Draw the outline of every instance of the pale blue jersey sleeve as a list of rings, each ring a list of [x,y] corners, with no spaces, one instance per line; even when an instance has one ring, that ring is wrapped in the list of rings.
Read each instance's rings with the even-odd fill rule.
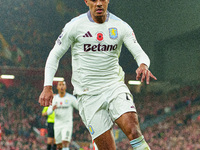
[[[74,32],[73,27],[74,27],[72,22],[69,22],[64,28],[62,33],[61,33],[56,41],[54,46],[49,55],[47,59],[45,67],[45,71],[44,86],[50,85],[51,86],[52,86],[53,80],[54,77],[59,65],[59,62],[63,55],[66,53],[70,46],[73,42],[73,36]]]
[[[146,53],[143,50],[137,41],[136,37],[135,36],[134,32],[131,27],[127,24],[125,22],[124,35],[123,41],[128,50],[130,51],[136,61],[138,65],[139,67],[142,63],[146,64],[149,68],[150,64],[150,60]]]

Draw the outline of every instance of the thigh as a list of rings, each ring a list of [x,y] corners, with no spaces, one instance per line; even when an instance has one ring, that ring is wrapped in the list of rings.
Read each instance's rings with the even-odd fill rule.
[[[112,129],[110,129],[108,130],[96,138],[95,137],[94,141],[96,144],[98,148],[98,150],[116,150],[114,137],[112,131]]]
[[[70,142],[71,141],[72,133],[72,126],[67,126],[66,128],[65,126],[62,130],[62,134],[61,132],[62,136],[62,141],[66,141]]]
[[[62,138],[60,137],[62,137],[61,133],[61,129],[59,128],[54,128],[54,133],[56,144],[58,144],[62,143]]]
[[[124,113],[129,112],[136,112],[136,108],[134,103],[133,100],[132,95],[129,93],[115,93],[117,94],[112,97],[114,97],[112,101],[110,102],[109,107],[109,113],[113,121],[114,121],[124,114]]]
[[[108,130],[113,126],[113,122],[108,112],[108,104],[105,100],[105,96],[101,94],[101,95],[82,97],[82,99],[79,99],[79,113],[86,127],[89,131],[92,137],[93,140]]]
[[[87,124],[88,129],[92,137],[92,139],[95,139],[96,138],[107,131],[112,128],[113,124],[113,123],[109,115],[107,110],[102,108],[100,108],[94,115],[92,119],[90,120],[89,124]]]
[[[129,140],[133,140],[133,139],[137,138],[142,135],[141,132],[139,125],[138,116],[136,112],[128,112],[123,114],[116,120],[115,121],[117,124],[122,130],[129,139]]]

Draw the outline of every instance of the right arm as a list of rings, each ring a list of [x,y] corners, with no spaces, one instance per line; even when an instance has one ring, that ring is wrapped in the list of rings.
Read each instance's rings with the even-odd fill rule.
[[[47,115],[51,115],[53,112],[57,107],[57,105],[51,106],[53,105],[49,106],[47,111]]]
[[[65,53],[66,53],[72,42],[71,36],[70,33],[71,35],[70,29],[71,31],[71,27],[70,23],[66,25],[62,33],[61,34],[58,38],[56,42],[47,59],[45,67],[44,87],[39,99],[39,102],[41,106],[48,106],[52,104],[53,94],[52,87],[53,79],[57,70],[59,63],[59,61]]]

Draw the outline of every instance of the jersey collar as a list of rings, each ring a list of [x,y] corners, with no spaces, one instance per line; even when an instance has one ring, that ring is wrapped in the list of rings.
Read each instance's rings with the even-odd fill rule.
[[[67,91],[65,95],[64,97],[65,97],[66,97],[67,93]],[[63,97],[60,97],[59,93],[58,96],[61,98],[64,98]]]
[[[93,21],[90,11],[90,9],[87,13],[88,19],[92,22],[94,22],[94,19]],[[107,15],[105,23],[106,21],[107,23],[110,15],[109,11],[107,11]]]

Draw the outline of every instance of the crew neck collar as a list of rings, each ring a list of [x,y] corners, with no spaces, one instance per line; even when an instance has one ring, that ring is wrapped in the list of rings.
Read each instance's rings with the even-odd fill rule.
[[[87,13],[88,18],[91,22],[95,22],[92,18],[90,11],[90,9]],[[108,21],[110,14],[108,10],[107,12],[107,16],[105,22],[109,22]]]

